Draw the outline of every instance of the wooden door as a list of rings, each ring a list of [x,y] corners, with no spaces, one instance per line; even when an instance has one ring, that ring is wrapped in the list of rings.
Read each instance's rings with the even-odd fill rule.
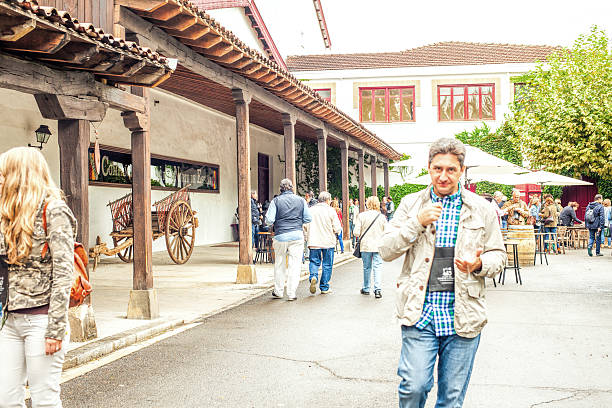
[[[262,203],[269,198],[269,178],[270,172],[269,167],[270,163],[269,156],[265,154],[258,153],[258,200]]]

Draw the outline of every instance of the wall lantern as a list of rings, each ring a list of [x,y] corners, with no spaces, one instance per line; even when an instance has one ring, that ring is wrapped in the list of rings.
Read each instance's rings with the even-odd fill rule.
[[[40,127],[35,131],[36,137],[37,142],[40,143],[40,146],[32,145],[33,144],[28,144],[29,147],[34,147],[38,148],[42,150],[44,144],[48,143],[49,138],[52,134],[47,125],[40,125]]]

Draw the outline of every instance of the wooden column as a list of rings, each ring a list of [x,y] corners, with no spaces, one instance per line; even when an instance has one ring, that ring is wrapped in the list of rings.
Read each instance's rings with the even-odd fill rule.
[[[359,149],[358,154],[358,175],[359,197],[359,204],[360,212],[365,211],[365,174],[364,155],[364,151]]]
[[[152,319],[159,316],[159,308],[156,292],[154,288],[152,266],[152,230],[151,207],[151,190],[150,125],[149,90],[144,88],[132,87],[132,93],[143,98],[145,102],[145,114],[130,111],[122,113],[124,124],[131,132],[132,180],[133,243],[133,288],[130,294],[127,317],[134,319]]]
[[[343,239],[350,239],[349,220],[349,179],[348,156],[348,142],[344,141],[341,144],[341,177],[342,199],[343,233]]]
[[[376,162],[376,156],[372,155],[370,156],[371,174],[371,175],[372,196],[377,196],[377,188],[376,169],[377,171]]]
[[[66,202],[78,221],[77,240],[83,244],[84,248],[88,251],[89,235],[89,213],[88,190],[88,151],[90,140],[90,122],[86,120],[65,119],[58,121],[58,140],[60,156],[60,186],[66,197]]]
[[[58,142],[60,157],[60,186],[66,197],[66,203],[72,211],[78,223],[77,240],[82,243],[86,251],[88,251],[89,237],[89,208],[88,185],[88,153],[90,138],[90,121],[101,121],[105,116],[108,105],[93,99],[83,99],[69,96],[53,94],[36,94],[35,99],[43,118],[58,120]],[[71,341],[81,342],[97,338],[97,328],[91,301],[91,296],[87,296],[83,305],[69,309],[68,319],[71,332]]]
[[[316,130],[318,141],[318,147],[319,169],[319,193],[323,191],[327,191],[327,134],[327,130],[323,129],[318,129]]]
[[[291,180],[297,194],[296,177],[296,172],[295,161],[296,157],[295,152],[295,127],[296,119],[295,115],[287,113],[282,113],[282,119],[284,131],[285,168],[285,177]]]
[[[235,88],[232,92],[236,110],[237,159],[238,212],[239,218],[239,263],[237,269],[237,276],[236,283],[247,284],[257,283],[257,278],[255,269],[253,265],[252,228],[250,205],[251,176],[250,167],[250,143],[249,120],[249,106],[251,99],[251,95],[246,91],[241,89]]]
[[[390,195],[390,191],[389,172],[389,166],[388,162],[385,161],[383,164],[384,174],[384,195],[388,197]]]

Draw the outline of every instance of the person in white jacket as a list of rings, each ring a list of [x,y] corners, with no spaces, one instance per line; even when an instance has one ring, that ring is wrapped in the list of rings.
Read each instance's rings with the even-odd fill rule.
[[[366,203],[366,211],[359,213],[355,220],[354,233],[358,240],[360,246],[361,256],[363,264],[363,286],[361,290],[362,295],[370,295],[371,278],[372,272],[374,276],[374,290],[375,298],[381,298],[382,259],[378,252],[378,247],[382,239],[387,219],[380,211],[380,203],[378,197],[372,196],[367,198]]]
[[[330,193],[324,191],[319,194],[318,203],[309,209],[312,217],[312,221],[306,225],[306,232],[308,236],[308,247],[310,251],[309,262],[309,267],[310,275],[309,279],[310,285],[310,293],[316,294],[316,287],[319,280],[319,267],[323,266],[319,286],[321,294],[328,294],[330,290],[329,282],[331,278],[334,254],[334,250],[336,242],[336,236],[341,230],[341,225],[335,210],[330,206],[331,198]]]

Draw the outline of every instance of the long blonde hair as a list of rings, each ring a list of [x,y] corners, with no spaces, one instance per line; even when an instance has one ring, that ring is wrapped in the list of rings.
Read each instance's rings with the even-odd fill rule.
[[[49,167],[43,155],[39,150],[29,147],[15,147],[0,155],[0,175],[4,177],[4,182],[0,194],[0,227],[4,235],[7,251],[8,263],[21,265],[30,254],[33,245],[32,240],[36,215],[43,200],[62,199],[62,194],[51,177]]]

